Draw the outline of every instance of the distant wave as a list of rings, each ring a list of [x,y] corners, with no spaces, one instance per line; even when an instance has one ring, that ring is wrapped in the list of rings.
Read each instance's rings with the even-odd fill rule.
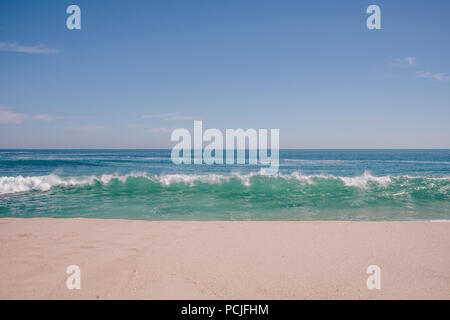
[[[410,160],[396,160],[370,159],[360,160],[362,159],[354,160],[339,160],[317,159],[297,159],[283,158],[280,160],[287,162],[310,163],[319,163],[330,164],[334,163],[357,162],[376,162],[399,163],[422,164],[450,165],[450,162],[446,161],[442,161]]]
[[[78,159],[44,159],[46,160],[40,159],[19,159],[15,159],[7,160],[0,160],[0,165],[5,167],[30,166],[52,167],[65,166],[73,166],[77,165],[84,166],[98,166],[98,164],[91,161],[85,161]]]

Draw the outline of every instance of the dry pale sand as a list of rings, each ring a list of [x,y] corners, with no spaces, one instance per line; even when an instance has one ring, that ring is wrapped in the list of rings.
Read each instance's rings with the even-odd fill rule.
[[[362,299],[394,298],[407,299],[429,298],[450,299],[450,223],[444,222],[165,222],[76,219],[19,219],[1,218],[0,223],[0,299],[31,298],[54,299],[114,299],[118,298],[149,299]],[[66,286],[66,266],[74,264],[81,267],[81,290],[68,290]],[[381,268],[381,290],[368,290],[366,284],[366,267],[374,264]]]

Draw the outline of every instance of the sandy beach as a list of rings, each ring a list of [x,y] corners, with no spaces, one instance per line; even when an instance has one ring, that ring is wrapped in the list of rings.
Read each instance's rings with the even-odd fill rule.
[[[165,222],[145,221],[89,219],[58,219],[44,218],[22,219],[2,218],[0,222],[0,299],[282,299],[450,299],[450,223],[446,222],[186,222],[169,221]],[[66,267],[77,264],[81,270],[81,290],[69,290],[66,286]],[[366,270],[369,265],[378,265],[381,269],[381,290],[369,290],[366,285],[367,276]]]

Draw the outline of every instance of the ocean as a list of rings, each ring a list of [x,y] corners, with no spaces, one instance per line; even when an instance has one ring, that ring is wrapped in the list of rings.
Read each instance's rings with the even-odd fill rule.
[[[170,150],[0,150],[0,217],[59,217],[110,218],[156,220],[396,220],[450,220],[450,150],[280,150],[280,166],[278,175],[266,176],[258,174],[261,166],[239,165],[174,165],[170,158]]]

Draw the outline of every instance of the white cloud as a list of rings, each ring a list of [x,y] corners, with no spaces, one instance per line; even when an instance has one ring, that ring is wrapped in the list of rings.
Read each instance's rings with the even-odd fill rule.
[[[26,115],[22,113],[18,113],[13,111],[9,108],[0,107],[0,123],[9,124],[19,124],[23,121],[26,116]]]
[[[153,133],[168,133],[173,131],[174,129],[175,128],[161,127],[152,128],[143,124],[129,124],[128,127],[130,129],[145,129],[146,131],[148,130]]]
[[[66,119],[65,117],[62,117],[49,114],[38,114],[34,116],[35,121],[36,120],[49,121],[53,121],[57,120]]]
[[[0,42],[0,51],[18,52],[22,53],[39,54],[54,54],[58,53],[58,50],[54,48],[51,48],[43,44],[34,45],[30,46],[20,45],[16,43],[8,42]]]
[[[407,57],[403,58],[397,59],[389,64],[392,66],[397,67],[412,67],[416,65],[416,58],[414,57]]]
[[[104,127],[100,125],[82,125],[84,126],[75,127],[71,127],[71,129],[76,131],[91,132],[100,131],[104,129]]]
[[[14,112],[11,108],[3,107],[0,106],[0,123],[10,123],[19,124],[25,121],[54,121],[58,120],[71,119],[71,117],[67,117],[54,115],[50,114],[38,114],[34,115],[23,113]]]
[[[163,127],[161,128],[153,128],[150,130],[154,133],[168,133],[173,131],[175,129],[171,128],[167,128]]]
[[[190,116],[183,116],[182,113],[178,112],[171,112],[173,113],[157,114],[146,114],[141,116],[142,119],[154,119],[173,120],[191,120],[194,118]]]
[[[422,78],[429,79],[436,81],[443,82],[450,81],[450,76],[445,73],[434,73],[426,71],[417,71],[415,73],[418,78]],[[403,58],[397,59],[389,64],[391,65],[389,66],[400,67],[412,67],[416,66],[416,58],[414,57],[407,57]]]
[[[145,128],[145,125],[141,124],[128,124],[128,128],[133,129],[140,129]]]
[[[417,72],[416,73],[417,77],[422,78],[430,79],[441,82],[450,81],[450,76],[449,76],[445,73],[436,73],[419,71]]]

